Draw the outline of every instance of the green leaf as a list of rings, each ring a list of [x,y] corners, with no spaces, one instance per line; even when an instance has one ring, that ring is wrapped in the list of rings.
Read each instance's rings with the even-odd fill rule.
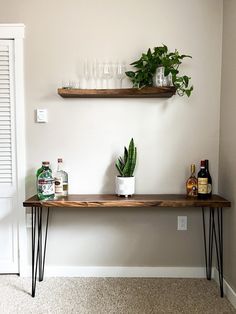
[[[147,54],[148,58],[152,58],[152,55],[150,47],[147,52]]]
[[[130,176],[130,172],[133,158],[135,148],[134,150],[134,142],[133,138],[132,138],[129,144],[128,152],[128,156],[127,161],[124,167],[123,172],[124,176]]]
[[[123,176],[123,173],[120,167],[118,160],[117,160],[115,164],[116,167],[120,175]]]
[[[121,169],[123,169],[125,163],[122,158],[123,157],[119,157],[118,160],[119,164]]]
[[[124,73],[126,74],[126,75],[131,78],[135,77],[135,73],[132,71],[128,71]]]
[[[137,149],[135,146],[134,151],[134,152],[131,164],[129,176],[131,176],[129,177],[133,176],[134,170],[136,165],[137,153]]]
[[[124,147],[124,164],[126,164],[128,157],[128,151],[126,147]]]
[[[180,59],[187,58],[192,58],[192,56],[188,55],[182,55],[181,54]]]
[[[189,77],[187,76],[183,76],[183,78],[186,88],[188,85],[189,81]]]
[[[190,97],[191,93],[191,91],[187,89],[188,90],[185,90],[186,95],[189,97]]]

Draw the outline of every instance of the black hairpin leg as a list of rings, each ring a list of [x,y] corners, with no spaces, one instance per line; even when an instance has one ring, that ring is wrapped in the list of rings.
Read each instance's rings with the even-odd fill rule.
[[[44,272],[45,260],[46,252],[47,238],[48,228],[49,212],[49,208],[47,209],[46,224],[45,230],[44,249],[42,248],[43,228],[43,208],[41,207],[32,207],[32,297],[36,297],[35,296],[37,273],[38,267],[39,269],[39,281],[43,281]]]
[[[224,296],[223,281],[224,277],[223,279],[223,217],[222,208],[217,208],[217,227],[215,226],[215,222],[214,220],[213,230],[214,234],[216,251],[217,260],[218,272],[219,276],[220,294],[222,298]]]
[[[215,243],[215,245],[219,276],[220,290],[220,294],[222,298],[224,294],[223,289],[223,222],[222,209],[217,208],[217,227],[215,221],[215,209],[210,207],[209,214],[209,219],[208,240],[208,244],[207,241],[206,227],[205,218],[205,208],[202,208],[203,225],[204,241],[205,256],[206,272],[206,276],[208,280],[211,280],[212,267],[213,245],[213,239]]]
[[[31,211],[32,219],[32,297],[35,297],[36,281],[37,268],[38,260],[38,248],[36,245],[36,228],[38,220],[37,221],[38,211],[38,207],[32,207],[32,213]]]
[[[204,241],[205,258],[206,270],[206,278],[209,280],[211,280],[212,268],[212,261],[213,241],[213,210],[215,209],[211,208],[210,207],[209,216],[209,220],[208,239],[208,244],[207,241],[206,225],[205,212],[205,208],[202,208],[203,227]]]

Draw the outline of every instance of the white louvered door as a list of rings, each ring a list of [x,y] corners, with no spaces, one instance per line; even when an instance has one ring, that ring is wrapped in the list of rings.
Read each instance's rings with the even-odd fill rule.
[[[16,158],[15,127],[14,88],[14,61],[13,50],[14,40],[0,40],[0,273],[18,273],[18,257],[17,214],[16,201],[17,197],[16,192]]]

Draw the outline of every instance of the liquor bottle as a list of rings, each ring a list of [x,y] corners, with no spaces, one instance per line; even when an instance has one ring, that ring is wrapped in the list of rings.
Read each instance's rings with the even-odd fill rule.
[[[208,197],[208,175],[205,166],[205,161],[203,160],[201,160],[200,172],[199,170],[198,175],[198,197],[202,199],[204,199]]]
[[[39,199],[41,200],[45,200],[54,199],[55,193],[55,189],[54,180],[52,176],[52,172],[49,166],[49,162],[44,162],[42,169],[40,168],[37,173],[37,194]]]
[[[42,165],[41,168],[38,169],[36,173],[36,178],[38,178],[39,174],[43,172],[45,169],[46,168],[50,168],[48,169],[52,172],[51,168],[50,167],[50,163],[47,161],[42,161]]]
[[[186,188],[187,196],[193,197],[197,197],[198,195],[198,181],[195,175],[195,164],[191,164],[191,175],[187,181],[186,184]]]
[[[64,197],[68,195],[68,174],[63,169],[63,162],[62,158],[58,158],[58,164],[57,171],[55,175],[55,195],[57,198]]]
[[[211,196],[212,194],[212,180],[209,170],[209,160],[205,160],[205,166],[208,178],[208,193],[207,191],[208,196]]]

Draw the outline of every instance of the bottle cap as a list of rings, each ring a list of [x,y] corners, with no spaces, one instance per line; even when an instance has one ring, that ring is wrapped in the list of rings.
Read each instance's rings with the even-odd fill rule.
[[[192,173],[195,172],[195,164],[191,164],[191,171]]]
[[[201,168],[205,168],[205,160],[201,160],[201,166],[200,164]]]
[[[43,161],[42,164],[44,166],[49,166],[50,162],[48,161]]]
[[[63,162],[62,158],[58,158],[58,163],[62,163]]]

